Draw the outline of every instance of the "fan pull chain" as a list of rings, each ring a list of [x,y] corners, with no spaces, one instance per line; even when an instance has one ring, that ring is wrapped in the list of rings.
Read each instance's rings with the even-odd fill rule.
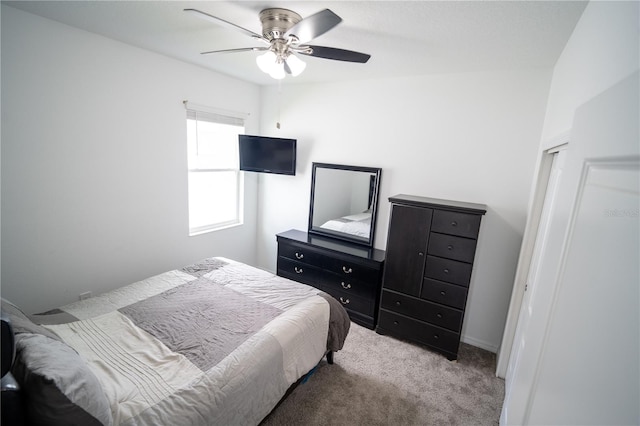
[[[276,128],[279,129],[281,128],[280,122],[281,104],[282,81],[283,80],[278,80],[278,115],[276,124]]]

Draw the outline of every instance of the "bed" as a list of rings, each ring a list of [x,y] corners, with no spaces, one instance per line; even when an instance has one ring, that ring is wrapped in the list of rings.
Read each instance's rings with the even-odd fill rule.
[[[349,318],[340,303],[321,291],[226,258],[210,258],[186,267],[161,274],[96,297],[76,302],[42,314],[27,316],[8,301],[2,300],[3,315],[10,317],[16,341],[16,360],[11,371],[26,394],[26,411],[33,424],[146,425],[258,424],[281,400],[289,388],[314,368],[323,357],[341,349],[349,329]]]
[[[370,236],[371,220],[371,212],[365,212],[363,213],[350,215],[330,220],[322,224],[321,228],[349,234],[367,238]]]

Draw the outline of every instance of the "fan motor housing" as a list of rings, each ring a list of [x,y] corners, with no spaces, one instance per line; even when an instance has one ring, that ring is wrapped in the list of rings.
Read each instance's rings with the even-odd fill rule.
[[[279,8],[269,8],[261,11],[259,17],[262,24],[262,33],[264,37],[270,41],[280,38],[293,26],[302,20],[302,17],[297,13],[287,9]]]

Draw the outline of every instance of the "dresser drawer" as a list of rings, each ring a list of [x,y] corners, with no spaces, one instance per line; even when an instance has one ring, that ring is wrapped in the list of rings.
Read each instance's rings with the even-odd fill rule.
[[[378,281],[364,282],[351,279],[347,276],[341,276],[331,273],[326,273],[322,279],[322,283],[324,290],[333,289],[344,292],[349,295],[353,295],[364,298],[375,299],[378,289],[379,284]]]
[[[425,277],[431,278],[468,287],[470,281],[472,270],[472,265],[467,263],[457,261],[433,256],[427,256],[425,271]]]
[[[398,313],[458,332],[460,331],[463,317],[461,310],[448,307],[435,303],[407,296],[401,294],[383,290],[381,302],[381,308]]]
[[[421,298],[445,305],[460,309],[464,309],[466,303],[467,293],[467,288],[439,281],[427,278],[425,278],[422,287]]]
[[[380,278],[380,271],[376,269],[361,265],[361,264],[338,258],[324,257],[322,264],[323,269],[330,271],[346,279],[356,280],[364,282],[379,282]]]
[[[428,245],[428,254],[440,257],[471,263],[473,262],[476,248],[476,240],[467,238],[431,232]]]
[[[379,327],[392,333],[398,336],[407,338],[452,353],[457,353],[459,344],[459,333],[453,332],[433,325],[382,309],[381,308],[379,319]]]
[[[320,266],[325,256],[302,245],[287,243],[280,243],[278,246],[278,256],[288,258],[300,262]]]
[[[442,210],[434,210],[434,212],[431,226],[431,230],[435,232],[448,234],[471,238],[477,238],[480,226],[481,216],[472,214],[461,213]]]
[[[307,264],[282,257],[278,257],[277,262],[277,275],[320,288],[320,284],[323,273],[321,270]]]
[[[375,309],[376,307],[373,299],[360,297],[346,291],[342,291],[335,288],[327,288],[323,290],[338,300],[346,309],[358,312],[367,316],[374,316]]]

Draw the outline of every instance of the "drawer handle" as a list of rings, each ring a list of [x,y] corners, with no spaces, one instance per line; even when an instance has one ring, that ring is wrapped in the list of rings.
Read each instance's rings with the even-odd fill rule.
[[[446,293],[445,291],[441,291],[440,293],[443,297],[444,295],[445,297]]]
[[[349,304],[350,302],[351,301],[347,298],[348,299],[344,299],[343,297],[340,297],[339,299],[342,304],[345,305]]]
[[[395,302],[397,306],[401,306],[401,301],[397,301]]]
[[[453,251],[453,246],[452,245],[448,245],[447,248],[447,250],[451,251],[452,249]]]
[[[347,289],[347,290],[351,288],[351,287],[350,283],[345,284],[345,282],[341,282],[341,285],[343,289]]]
[[[442,271],[446,274],[450,273],[449,272],[449,269],[447,268],[446,268]]]
[[[294,266],[294,270],[297,274],[301,274],[303,273],[303,269],[296,266]]]
[[[452,227],[456,227],[457,226],[457,222],[456,221],[452,221],[451,224]]]
[[[438,340],[439,339],[439,335],[436,334],[432,337],[434,337],[434,339]]]
[[[418,255],[420,256],[424,256],[424,253],[423,252],[419,252]]]
[[[296,252],[295,255],[296,259],[300,259],[299,260],[304,258],[304,254],[303,254]]]
[[[393,321],[394,326],[395,325],[398,325],[399,324],[398,321]]]
[[[352,268],[348,268],[345,266],[343,266],[342,269],[345,274],[351,274],[353,272]]]
[[[441,319],[442,318],[442,314],[440,313],[438,313],[436,314],[437,318]]]

